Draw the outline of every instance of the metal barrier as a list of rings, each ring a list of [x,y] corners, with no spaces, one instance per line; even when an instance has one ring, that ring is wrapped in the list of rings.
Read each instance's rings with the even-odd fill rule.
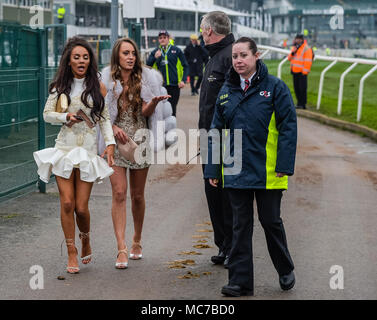
[[[338,95],[338,101],[337,114],[340,115],[342,111],[343,90],[344,84],[344,80],[346,76],[356,65],[360,64],[373,65],[373,67],[361,78],[360,82],[358,99],[357,116],[357,122],[360,122],[362,114],[362,106],[364,83],[367,78],[375,71],[377,70],[377,60],[366,59],[337,57],[316,55],[315,56],[314,60],[332,61],[321,73],[317,101],[317,105],[316,109],[319,110],[321,102],[324,80],[325,75],[327,71],[334,66],[337,62],[352,63],[350,67],[342,73],[340,80],[339,90]],[[264,56],[271,52],[281,53],[286,57],[279,63],[277,75],[281,79],[281,72],[283,64],[288,60],[287,56],[290,52],[289,50],[268,46],[262,45],[258,45],[258,49],[266,50],[261,54]]]
[[[35,30],[25,26],[0,22],[0,84],[0,201],[10,194],[38,182],[37,168],[33,158],[33,152],[44,147],[53,146],[59,127],[44,123],[42,115],[45,102],[48,95],[47,88],[60,58],[59,53],[65,42],[65,27],[59,26],[47,26],[43,29]],[[46,186],[42,183],[38,183],[40,189],[43,193]]]
[[[0,197],[4,196],[36,182],[37,178],[34,162],[32,159],[32,152],[38,148],[38,123],[37,119],[38,111],[39,97],[33,93],[38,92],[39,82],[39,68],[29,68],[25,69],[12,69],[9,71],[0,70],[0,91],[1,91],[0,106]]]

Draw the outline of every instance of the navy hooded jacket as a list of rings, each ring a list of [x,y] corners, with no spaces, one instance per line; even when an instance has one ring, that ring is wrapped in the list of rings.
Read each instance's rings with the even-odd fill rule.
[[[160,46],[152,51],[147,60],[146,64],[151,67],[156,67],[156,69],[160,71],[163,76],[164,80],[164,86],[178,86],[180,81],[186,82],[189,71],[189,66],[186,59],[184,54],[180,48],[173,45],[169,44],[165,51],[161,46]],[[162,54],[157,60],[155,57],[157,50],[161,50]]]
[[[294,170],[297,140],[297,124],[296,113],[290,90],[282,80],[268,74],[267,66],[258,59],[256,72],[248,89],[245,93],[240,86],[240,77],[232,67],[227,75],[227,79],[220,91],[216,102],[215,113],[212,121],[211,128],[225,132],[222,139],[209,135],[208,154],[208,163],[205,167],[204,178],[218,178],[223,177],[223,187],[227,188],[250,189],[288,189],[288,176],[293,175]],[[276,176],[276,171],[288,175],[280,178]],[[216,150],[220,157],[220,161],[216,154]]]

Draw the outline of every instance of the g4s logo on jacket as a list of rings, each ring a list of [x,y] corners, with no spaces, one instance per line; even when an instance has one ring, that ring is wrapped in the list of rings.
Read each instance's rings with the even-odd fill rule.
[[[262,91],[259,93],[261,97],[262,96],[263,96],[267,98],[270,97],[271,93],[266,91]]]

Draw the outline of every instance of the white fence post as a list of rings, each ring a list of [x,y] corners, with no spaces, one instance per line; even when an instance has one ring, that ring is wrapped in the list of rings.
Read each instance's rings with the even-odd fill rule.
[[[354,68],[355,68],[358,63],[356,62],[354,63],[342,73],[340,80],[339,90],[338,99],[338,103],[337,114],[340,115],[341,115],[342,107],[343,94],[344,82],[345,76]]]
[[[355,64],[373,65],[374,67],[363,76],[360,82],[358,102],[357,121],[360,121],[361,117],[362,110],[363,88],[365,79],[371,75],[377,68],[377,59],[372,59],[350,58],[340,57],[326,56],[316,55],[314,60],[327,61],[331,61],[333,62],[329,65],[322,71],[320,79],[318,96],[317,105],[317,110],[319,110],[320,106],[323,87],[324,77],[325,73],[337,62],[352,63],[352,65],[341,75],[339,92],[338,97],[338,106],[337,110],[338,114],[341,114],[342,110],[343,91],[344,85],[344,79],[347,74],[357,65]],[[285,55],[288,55],[291,51],[284,49],[270,46],[262,45],[258,45],[258,49],[267,50]],[[277,77],[281,79],[281,72],[282,66],[287,60],[286,56],[279,64],[277,72]],[[264,53],[261,55],[264,56]]]
[[[362,107],[363,89],[364,85],[364,81],[377,69],[377,65],[376,65],[364,75],[360,81],[359,92],[358,102],[357,117],[357,122],[361,121]]]
[[[265,51],[260,55],[259,59],[261,59],[266,55],[268,54],[270,50],[269,49]]]
[[[278,67],[277,77],[280,79],[281,79],[281,70],[283,65],[288,59],[288,57],[285,57],[280,63]]]
[[[321,99],[323,87],[324,77],[327,71],[333,66],[337,63],[337,60],[335,60],[325,68],[322,72],[320,78],[319,88],[318,95],[317,106],[317,110],[321,109],[320,108]]]

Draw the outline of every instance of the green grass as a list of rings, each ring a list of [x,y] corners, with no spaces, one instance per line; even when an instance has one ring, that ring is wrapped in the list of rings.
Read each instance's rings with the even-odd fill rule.
[[[308,93],[307,97],[308,103],[307,108],[312,111],[316,111],[329,116],[351,122],[356,123],[358,98],[360,78],[374,66],[368,65],[357,65],[346,77],[344,83],[342,110],[342,114],[338,117],[337,111],[339,84],[341,74],[352,64],[338,62],[326,73],[323,86],[323,91],[321,101],[320,110],[316,110],[320,75],[322,70],[332,62],[320,61],[314,61],[308,79]],[[377,70],[364,81],[364,89],[361,121],[358,123],[373,129],[377,130]],[[282,71],[282,80],[290,87],[294,101],[297,102],[293,88],[293,80],[290,71],[290,65],[288,60],[283,66]],[[277,76],[277,68],[280,61],[274,60],[264,60],[267,66],[270,74]]]

